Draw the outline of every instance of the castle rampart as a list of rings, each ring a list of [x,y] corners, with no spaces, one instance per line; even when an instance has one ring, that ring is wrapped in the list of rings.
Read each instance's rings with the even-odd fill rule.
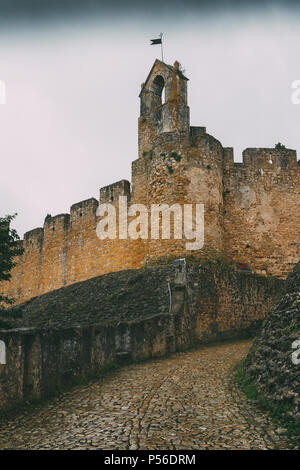
[[[25,234],[23,243],[25,251],[13,271],[12,281],[0,285],[3,292],[13,296],[20,302],[60,287],[113,271],[140,268],[149,263],[158,263],[162,258],[181,257],[192,254],[196,257],[202,257],[206,251],[224,254],[235,261],[247,263],[254,273],[284,278],[300,258],[300,213],[299,208],[300,186],[300,173],[295,150],[281,148],[249,148],[244,151],[242,164],[234,162],[233,149],[229,147],[224,148],[218,140],[208,134],[205,127],[190,126],[187,98],[187,79],[180,70],[178,62],[172,67],[156,60],[141,90],[141,113],[138,124],[139,151],[137,160],[132,163],[132,181],[122,180],[100,189],[100,203],[113,203],[117,208],[119,196],[126,196],[129,204],[144,204],[149,209],[152,204],[204,204],[204,225],[205,237],[203,250],[186,251],[186,239],[150,239],[150,227],[148,240],[114,239],[100,240],[96,235],[98,201],[94,198],[72,205],[69,214],[61,214],[55,217],[47,216],[43,227],[31,231]]]

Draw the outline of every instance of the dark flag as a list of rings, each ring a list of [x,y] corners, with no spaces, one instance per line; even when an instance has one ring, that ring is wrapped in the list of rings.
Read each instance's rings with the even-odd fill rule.
[[[160,38],[158,39],[151,39],[151,43],[150,45],[162,44],[162,39]]]
[[[162,39],[163,33],[160,33],[159,36],[159,38],[149,40],[151,41],[151,44],[149,45],[156,45],[160,44],[161,46],[162,62],[163,60],[163,46]]]

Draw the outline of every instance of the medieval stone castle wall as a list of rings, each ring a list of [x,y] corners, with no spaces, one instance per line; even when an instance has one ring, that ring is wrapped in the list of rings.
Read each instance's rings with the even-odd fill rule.
[[[157,262],[162,258],[191,255],[200,256],[207,250],[217,253],[223,253],[234,260],[247,263],[255,273],[271,276],[284,277],[300,259],[300,172],[295,150],[285,149],[246,149],[243,153],[243,163],[234,163],[232,148],[224,148],[220,142],[208,134],[204,127],[190,127],[187,100],[187,80],[176,61],[173,67],[156,60],[141,90],[141,114],[139,120],[139,158],[132,163],[132,184],[125,180],[100,189],[100,203],[109,202],[117,206],[119,196],[127,196],[129,208],[132,204],[143,204],[150,208],[151,204],[204,204],[205,237],[203,250],[186,251],[186,239],[124,239],[100,240],[96,234],[98,201],[93,198],[73,205],[69,213],[46,218],[44,226],[26,233],[22,242],[25,250],[13,272],[12,281],[2,284],[1,289],[19,302],[69,284],[113,271],[143,267],[146,263]],[[161,99],[165,90],[165,102]]]

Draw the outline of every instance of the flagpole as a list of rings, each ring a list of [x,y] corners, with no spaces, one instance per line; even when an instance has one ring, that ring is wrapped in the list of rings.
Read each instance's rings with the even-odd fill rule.
[[[155,45],[160,44],[161,46],[161,50],[162,62],[164,61],[163,54],[163,44],[162,39],[163,33],[160,33],[159,35],[159,39],[157,38],[149,40],[151,41],[151,44],[149,45]]]
[[[164,61],[163,58],[163,44],[162,39],[163,33],[160,33],[161,43],[161,48],[162,62]]]

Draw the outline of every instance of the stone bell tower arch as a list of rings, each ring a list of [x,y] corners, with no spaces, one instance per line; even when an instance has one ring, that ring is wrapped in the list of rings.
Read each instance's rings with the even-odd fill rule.
[[[139,139],[139,157],[150,150],[161,141],[161,135],[167,133],[180,134],[184,134],[189,135],[190,124],[189,113],[189,108],[187,104],[187,84],[188,80],[180,70],[179,63],[176,61],[172,67],[157,59],[154,64],[146,80],[142,85],[140,96]]]

